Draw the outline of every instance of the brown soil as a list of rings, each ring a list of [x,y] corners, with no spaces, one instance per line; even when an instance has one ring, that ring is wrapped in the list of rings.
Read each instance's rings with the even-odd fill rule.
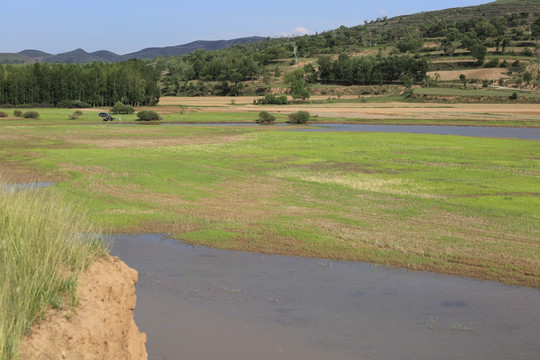
[[[115,257],[97,259],[80,277],[77,293],[79,304],[74,310],[68,309],[57,311],[51,310],[45,320],[35,324],[21,345],[22,359],[131,359],[136,360],[148,358],[145,346],[147,336],[139,331],[133,319],[133,311],[135,307],[136,300],[134,284],[137,280],[137,272]]]
[[[429,72],[426,74],[434,78],[435,74],[440,74],[440,80],[445,81],[460,81],[459,76],[463,73],[469,79],[486,80],[490,80],[502,78],[507,78],[508,76],[504,74],[509,71],[504,68],[483,68],[481,69],[460,70],[442,71],[437,71]]]
[[[487,120],[494,121],[507,120],[540,121],[540,107],[536,104],[465,104],[459,103],[455,104],[441,103],[402,103],[398,102],[380,103],[344,103],[322,104],[299,104],[284,106],[274,105],[260,106],[252,104],[254,97],[162,97],[159,105],[180,105],[199,108],[196,111],[205,112],[218,112],[225,113],[248,112],[257,113],[264,109],[272,113],[288,114],[300,110],[307,110],[312,115],[323,117],[339,119],[358,119],[385,120],[389,119],[422,120],[439,120],[443,125],[445,120]],[[312,96],[310,100],[324,100],[329,96]],[[355,99],[359,96],[348,96],[341,96],[341,99]],[[231,104],[231,100],[235,100],[235,105]],[[325,118],[325,122],[330,120]]]

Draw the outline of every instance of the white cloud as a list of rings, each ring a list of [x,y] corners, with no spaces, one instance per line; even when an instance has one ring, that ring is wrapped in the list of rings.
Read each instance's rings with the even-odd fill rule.
[[[313,34],[313,32],[308,29],[304,27],[296,27],[291,33],[287,32],[284,32],[280,35],[283,37],[299,36],[304,35]]]
[[[294,33],[296,34],[303,35],[311,34],[312,32],[306,28],[304,27],[297,27],[294,29]]]

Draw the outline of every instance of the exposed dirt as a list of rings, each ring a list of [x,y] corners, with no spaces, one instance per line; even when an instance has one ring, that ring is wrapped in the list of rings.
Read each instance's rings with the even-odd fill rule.
[[[502,68],[483,68],[479,69],[462,70],[440,71],[436,71],[428,72],[427,75],[434,77],[436,73],[440,75],[440,80],[445,81],[460,81],[459,77],[462,73],[469,79],[486,80],[490,80],[509,77],[504,73],[508,72],[508,69]]]
[[[439,120],[443,125],[445,120],[491,120],[496,121],[505,120],[540,121],[540,107],[536,104],[454,104],[432,103],[403,103],[399,102],[377,103],[359,103],[307,104],[299,104],[283,106],[275,105],[259,106],[252,103],[253,99],[261,97],[162,97],[159,105],[180,105],[198,108],[197,111],[206,112],[235,113],[239,111],[257,113],[264,110],[274,113],[288,114],[301,110],[307,110],[311,115],[339,119],[374,119]],[[310,100],[324,100],[329,96],[313,96]],[[341,96],[341,99],[355,99],[359,96]]]
[[[133,319],[133,311],[135,307],[136,300],[134,284],[137,280],[137,272],[115,257],[97,259],[80,277],[77,293],[79,304],[75,309],[51,310],[45,320],[35,324],[30,332],[21,345],[22,359],[97,359],[148,359],[145,345],[147,336],[139,331]]]

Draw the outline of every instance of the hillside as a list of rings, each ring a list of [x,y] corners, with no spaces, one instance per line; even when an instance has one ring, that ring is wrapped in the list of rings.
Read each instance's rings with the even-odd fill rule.
[[[29,57],[22,54],[8,53],[0,53],[0,64],[17,64],[30,63],[35,61],[35,60]]]
[[[89,53],[80,48],[72,51],[53,55],[39,50],[24,50],[18,53],[0,53],[0,64],[30,63],[38,61],[52,63],[90,63],[95,61],[102,62],[119,62],[135,58],[138,59],[152,59],[161,56],[176,56],[185,54],[199,49],[212,50],[217,50],[241,44],[256,43],[268,39],[263,37],[253,36],[228,40],[206,41],[201,40],[182,45],[162,47],[154,47],[123,55],[119,55],[109,51],[103,50]]]
[[[254,36],[252,37],[241,38],[229,40],[207,41],[201,41],[201,40],[182,45],[157,48],[147,48],[134,53],[127,54],[121,57],[124,59],[139,58],[137,59],[148,58],[152,59],[160,56],[176,56],[185,54],[199,49],[203,49],[211,51],[229,47],[240,44],[254,43],[266,40],[266,38]]]
[[[489,20],[496,17],[507,15],[513,13],[528,13],[531,15],[539,15],[540,9],[540,0],[498,0],[486,4],[475,6],[452,8],[436,11],[424,12],[408,15],[399,16],[388,19],[384,25],[387,27],[393,27],[397,26],[410,25],[414,26],[427,21],[445,18],[456,20],[465,20],[477,17],[481,17]],[[377,24],[381,25],[382,21]]]

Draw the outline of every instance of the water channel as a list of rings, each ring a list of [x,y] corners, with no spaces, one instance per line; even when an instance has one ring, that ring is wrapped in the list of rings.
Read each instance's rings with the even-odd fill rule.
[[[304,125],[304,128],[296,128],[292,131],[323,132],[345,131],[348,132],[384,132],[407,133],[442,135],[451,135],[481,137],[504,138],[512,138],[526,140],[540,140],[540,128],[519,128],[497,127],[446,126],[414,125],[375,125],[353,124],[325,123],[315,124]],[[108,125],[125,125],[130,126],[134,125],[163,126],[269,126],[252,123],[197,123],[193,124],[187,123],[112,123]],[[276,124],[273,126],[289,126],[289,124]]]
[[[220,250],[189,246],[166,237],[154,234],[116,235],[111,252],[139,271],[135,321],[148,337],[147,348],[150,359],[214,359],[219,360],[264,359],[356,359],[540,359],[540,290],[448,275],[411,271],[376,265]]]

